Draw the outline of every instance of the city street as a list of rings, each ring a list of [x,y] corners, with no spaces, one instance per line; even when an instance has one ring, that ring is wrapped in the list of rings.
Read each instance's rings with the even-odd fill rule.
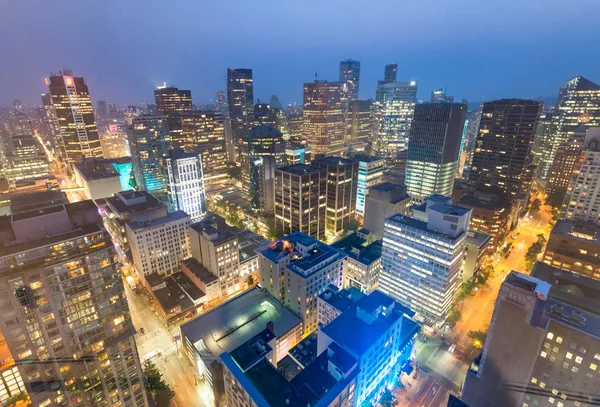
[[[180,333],[178,327],[173,327],[169,330],[162,323],[158,314],[144,293],[136,293],[125,283],[125,287],[133,323],[137,331],[136,342],[142,365],[145,358],[152,352],[160,352],[161,355],[152,359],[163,375],[165,380],[175,392],[175,396],[171,403],[172,406],[179,407],[195,406],[202,407],[212,407],[212,403],[208,398],[208,393],[205,382],[201,381],[198,385],[193,366],[180,350],[181,342],[174,343],[173,338]],[[145,329],[145,333],[141,334],[141,328]]]

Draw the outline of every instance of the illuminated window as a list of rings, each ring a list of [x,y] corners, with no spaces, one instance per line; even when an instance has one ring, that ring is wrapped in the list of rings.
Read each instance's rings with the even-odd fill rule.
[[[563,340],[562,337],[557,337],[556,342],[560,344],[560,342],[561,344]]]
[[[547,338],[551,340],[554,338],[554,334],[550,332],[547,334]]]
[[[571,352],[567,352],[566,354],[566,358],[570,360],[571,358],[572,360],[573,354]]]

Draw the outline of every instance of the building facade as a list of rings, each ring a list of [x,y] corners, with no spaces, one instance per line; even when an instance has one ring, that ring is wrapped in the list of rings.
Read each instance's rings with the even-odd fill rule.
[[[227,96],[229,115],[231,122],[232,133],[234,145],[240,148],[243,140],[253,125],[254,121],[253,115],[254,109],[254,99],[252,69],[233,69],[227,68]]]
[[[176,87],[164,85],[166,86],[161,86],[154,90],[154,94],[157,113],[163,115],[171,114],[181,112],[189,111],[193,110],[192,103],[191,90],[181,90]]]
[[[373,235],[375,240],[379,240],[383,238],[386,218],[398,213],[409,214],[410,198],[406,191],[406,187],[402,185],[389,182],[385,182],[375,185],[370,188],[365,202],[364,227]]]
[[[304,136],[312,150],[313,154],[334,155],[341,155],[344,148],[345,126],[345,118],[347,107],[347,82],[331,82],[318,80],[311,83],[304,83],[304,109],[303,113],[304,129]]]
[[[202,163],[202,158],[200,154],[190,153],[185,153],[181,150],[172,150],[169,157],[166,160],[169,181],[168,186],[168,200],[171,211],[182,211],[189,215],[192,222],[196,221],[203,215],[206,210],[206,201]]]
[[[340,61],[339,80],[341,82],[346,82],[348,91],[348,102],[352,102],[359,99],[360,66],[360,61],[355,61],[351,59]]]
[[[420,202],[430,195],[437,194],[451,196],[459,161],[459,153],[466,116],[466,105],[450,103],[424,103],[416,105],[414,115],[409,134],[405,180],[408,193],[415,202]]]
[[[385,161],[382,157],[361,155],[355,155],[354,160],[358,162],[357,184],[356,203],[356,214],[364,217],[365,211],[365,203],[369,188],[381,182],[385,166]]]

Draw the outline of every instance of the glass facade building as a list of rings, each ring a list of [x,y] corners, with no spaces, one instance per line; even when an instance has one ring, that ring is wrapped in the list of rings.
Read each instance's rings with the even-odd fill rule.
[[[356,213],[361,216],[364,216],[366,196],[370,187],[381,182],[385,166],[385,161],[382,157],[357,155],[353,158],[358,162],[356,205]]]
[[[200,154],[192,153],[185,153],[181,150],[172,150],[166,161],[169,182],[168,189],[169,206],[171,212],[182,211],[189,215],[192,221],[199,220],[206,210],[206,202],[202,164],[202,159]]]
[[[159,86],[154,92],[154,94],[157,112],[162,115],[193,110],[192,103],[191,90],[181,90],[175,87]]]
[[[339,81],[346,82],[348,91],[348,103],[359,99],[360,66],[360,61],[355,61],[351,59],[340,61]]]

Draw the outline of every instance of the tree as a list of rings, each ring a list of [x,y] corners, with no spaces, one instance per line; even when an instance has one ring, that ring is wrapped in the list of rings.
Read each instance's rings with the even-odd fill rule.
[[[479,271],[475,278],[475,284],[478,286],[485,285],[489,279],[494,277],[495,273],[495,269],[492,265],[488,265],[479,270]]]
[[[255,284],[254,280],[254,276],[253,278],[252,274],[249,274],[246,279],[246,282],[249,288]]]
[[[386,388],[383,393],[379,401],[379,405],[380,404],[384,407],[392,407],[398,404],[397,400],[394,396],[389,389]]]
[[[473,345],[477,348],[482,348],[487,336],[487,330],[477,330],[475,331],[469,331],[467,335],[471,338]]]
[[[152,361],[148,360],[144,364],[143,369],[143,373],[147,381],[147,388],[157,407],[169,407],[171,399],[175,396],[175,392],[170,387],[162,378],[162,375],[156,366]]]
[[[537,235],[537,241],[542,243],[546,243],[547,241],[547,240],[543,234],[541,233]]]
[[[542,203],[542,202],[539,198],[535,198],[530,204],[530,212],[534,213],[538,213],[540,210]]]
[[[467,280],[462,283],[459,288],[455,297],[456,301],[461,302],[467,297],[471,295],[473,292],[474,285],[472,280]]]
[[[513,244],[514,243],[510,242],[503,247],[502,252],[501,250],[502,255],[506,255],[510,250],[513,246]]]
[[[459,310],[453,306],[449,309],[447,320],[447,322],[450,327],[454,327],[456,324],[461,318],[461,314],[460,310]]]

